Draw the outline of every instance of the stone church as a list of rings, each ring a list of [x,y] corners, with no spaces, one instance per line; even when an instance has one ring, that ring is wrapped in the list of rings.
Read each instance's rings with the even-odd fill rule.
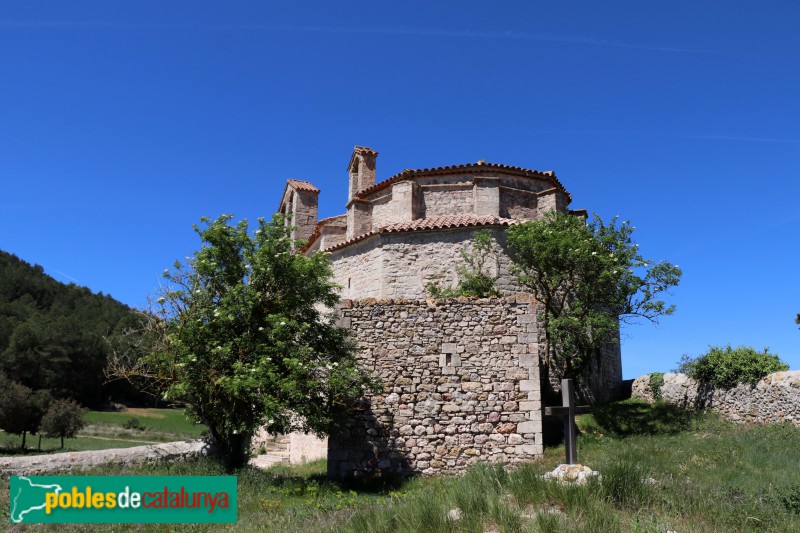
[[[306,242],[300,253],[327,252],[343,299],[337,311],[341,324],[349,329],[358,345],[361,362],[383,383],[383,392],[367,398],[356,417],[342,422],[342,430],[328,440],[329,475],[340,477],[378,470],[428,474],[457,471],[474,462],[484,460],[513,463],[535,459],[543,453],[542,435],[543,393],[551,385],[546,368],[542,368],[543,335],[536,316],[534,299],[513,278],[504,229],[520,221],[536,219],[549,209],[584,217],[587,212],[568,210],[572,197],[553,172],[483,162],[405,171],[377,182],[377,151],[357,145],[350,158],[346,213],[318,220],[319,189],[307,181],[288,179],[278,211],[291,216],[295,237]],[[432,282],[444,287],[456,285],[462,249],[469,246],[478,230],[489,230],[498,249],[491,268],[502,298],[431,300],[425,286]],[[598,399],[611,399],[622,381],[619,343],[607,345],[591,378],[593,392]]]

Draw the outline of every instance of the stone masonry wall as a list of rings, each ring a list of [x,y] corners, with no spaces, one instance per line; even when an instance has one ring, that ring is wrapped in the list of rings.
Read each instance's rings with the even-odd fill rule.
[[[687,408],[711,409],[720,413],[725,417],[735,422],[769,423],[790,422],[796,426],[800,426],[800,371],[786,371],[767,375],[755,385],[741,384],[729,390],[719,389],[705,386],[684,374],[666,373],[660,390],[662,399],[668,403]],[[653,395],[649,374],[636,379],[633,384],[632,395],[637,398],[653,402]]]
[[[337,250],[331,253],[331,264],[333,281],[341,287],[341,296],[345,298],[352,298],[356,296],[363,298],[380,296],[383,283],[382,279],[383,253],[380,247],[381,236],[377,235],[353,244],[345,248]]]
[[[458,471],[477,461],[515,463],[535,459],[543,454],[538,345],[536,317],[530,314],[530,294],[502,298],[438,300],[381,300],[343,301],[338,309],[341,325],[349,329],[358,345],[361,362],[382,382],[382,392],[365,398],[358,415],[342,422],[342,430],[329,438],[328,467],[330,477],[344,477],[378,471],[431,474]]]
[[[442,288],[455,286],[458,280],[457,265],[464,264],[459,251],[473,242],[476,227],[437,231],[392,233],[370,237],[343,249],[332,251],[331,256],[334,281],[343,288],[341,294],[345,298],[425,298],[429,295],[425,284],[436,281]],[[505,231],[488,228],[498,245],[498,264],[491,267],[491,274],[500,276],[495,286],[504,294],[518,293],[521,289],[511,271],[511,261],[505,250]]]

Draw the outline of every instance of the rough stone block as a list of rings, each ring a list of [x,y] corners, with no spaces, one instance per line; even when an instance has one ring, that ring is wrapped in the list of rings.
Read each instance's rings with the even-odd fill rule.
[[[529,421],[517,424],[517,432],[522,434],[533,433],[541,433],[542,425],[540,421]]]

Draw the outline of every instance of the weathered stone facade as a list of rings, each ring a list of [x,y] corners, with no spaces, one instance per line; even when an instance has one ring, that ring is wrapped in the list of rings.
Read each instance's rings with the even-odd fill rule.
[[[441,300],[379,300],[343,301],[338,311],[343,326],[349,328],[358,344],[360,361],[383,383],[383,391],[366,399],[358,416],[344,421],[341,432],[329,438],[329,475],[339,477],[378,470],[406,473],[456,472],[480,460],[510,463],[532,460],[543,454],[538,329],[535,316],[530,314],[531,295],[521,294],[504,298]]]
[[[665,373],[663,383],[660,388],[661,398],[668,403],[689,409],[710,409],[720,413],[726,418],[734,422],[767,423],[789,422],[800,427],[800,371],[785,371],[767,375],[754,385],[742,384],[727,390],[706,386],[684,374]],[[635,379],[632,388],[632,396],[651,402],[655,400],[650,381],[650,374]]]
[[[383,394],[368,397],[359,418],[344,422],[342,433],[329,441],[329,471],[338,476],[371,469],[429,473],[459,470],[478,459],[512,463],[532,459],[542,454],[542,383],[549,387],[546,370],[542,373],[537,312],[531,312],[529,297],[513,276],[505,229],[521,221],[537,219],[549,210],[585,216],[585,211],[568,211],[571,196],[553,173],[483,162],[418,170],[406,170],[377,183],[377,151],[355,146],[348,168],[348,198],[346,213],[317,221],[318,190],[308,182],[289,180],[278,210],[292,217],[296,237],[307,241],[300,253],[329,252],[334,278],[347,302],[338,312],[358,343],[361,360],[386,384]],[[487,273],[497,277],[496,286],[506,298],[485,300],[436,302],[423,300],[428,294],[427,285],[432,282],[442,288],[455,286],[459,282],[458,265],[462,263],[461,251],[470,246],[478,230],[489,230],[497,250]],[[596,399],[609,400],[618,392],[622,377],[619,344],[610,344],[602,350],[602,363],[592,370],[591,387]]]

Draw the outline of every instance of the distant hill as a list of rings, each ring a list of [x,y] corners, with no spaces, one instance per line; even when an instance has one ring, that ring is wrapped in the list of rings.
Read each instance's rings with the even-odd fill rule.
[[[0,251],[0,370],[12,379],[34,389],[50,389],[55,396],[71,397],[90,405],[112,400],[121,401],[135,397],[136,393],[122,384],[104,385],[102,372],[110,349],[105,339],[113,339],[125,329],[137,324],[137,315],[131,308],[107,295],[93,293],[87,288],[71,284],[64,284],[45,274],[42,266],[29,264],[12,254]]]

